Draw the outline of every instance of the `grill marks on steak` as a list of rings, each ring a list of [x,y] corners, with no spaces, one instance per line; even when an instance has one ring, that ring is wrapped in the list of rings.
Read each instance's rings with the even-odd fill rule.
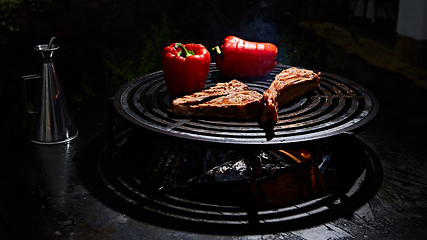
[[[309,92],[313,91],[319,87],[320,72],[316,74],[312,70],[300,69],[293,67],[288,69],[287,69],[276,75],[275,79],[267,90],[263,94],[266,105],[263,111],[261,118],[261,122],[274,122],[278,121],[278,109],[284,104],[293,100],[298,97],[303,95]]]
[[[241,119],[247,119],[256,118],[261,115],[264,103],[263,102],[263,95],[255,91],[249,90],[248,86],[237,80],[233,80],[226,83],[220,83],[206,90],[175,99],[172,103],[172,110],[174,114],[189,117],[215,117]]]
[[[191,106],[192,116],[201,116],[216,117],[229,118],[246,119],[259,118],[262,112],[263,106],[263,95],[255,91],[241,91],[239,92],[232,92],[224,96],[221,96],[205,103],[203,103]]]
[[[274,122],[278,121],[278,109],[284,104],[291,101],[300,96],[313,91],[319,87],[320,73],[315,73],[309,70],[292,67],[283,71],[276,75],[275,79],[266,91],[262,94],[252,90],[249,90],[248,86],[241,82],[236,80],[224,83],[219,83],[208,89],[178,98],[172,101],[172,112],[177,115],[191,117],[215,117],[237,119],[254,119],[260,117],[262,122]]]

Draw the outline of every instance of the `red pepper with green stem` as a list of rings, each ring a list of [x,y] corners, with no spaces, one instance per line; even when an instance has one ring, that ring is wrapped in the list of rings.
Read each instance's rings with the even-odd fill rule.
[[[173,43],[163,49],[162,54],[163,73],[167,90],[170,95],[174,96],[190,94],[199,91],[203,90],[206,83],[206,79],[210,69],[210,62],[211,60],[209,51],[201,44],[189,44]]]
[[[268,43],[246,41],[234,36],[228,36],[223,41],[223,45],[220,47],[216,46],[213,50],[217,51],[219,55],[216,61],[216,65],[219,71],[225,76],[232,78],[249,78],[258,77],[269,73],[277,66],[276,58],[278,53],[278,49],[274,44]]]

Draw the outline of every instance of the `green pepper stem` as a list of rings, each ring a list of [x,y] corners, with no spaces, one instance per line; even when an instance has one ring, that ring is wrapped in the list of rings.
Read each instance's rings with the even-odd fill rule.
[[[219,46],[217,46],[211,49],[214,51],[216,51],[219,55],[223,55],[222,54],[221,50]]]
[[[181,51],[176,55],[181,56],[185,58],[189,56],[194,55],[194,52],[192,51],[188,51],[183,44],[179,43],[175,44],[174,48],[178,48],[179,47],[185,51]]]

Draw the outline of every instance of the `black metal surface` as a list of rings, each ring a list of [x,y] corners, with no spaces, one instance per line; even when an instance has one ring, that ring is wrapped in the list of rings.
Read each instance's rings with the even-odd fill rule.
[[[335,187],[325,195],[299,202],[294,204],[282,206],[274,205],[261,206],[254,205],[250,181],[235,181],[204,183],[198,183],[192,186],[178,187],[171,190],[163,191],[155,189],[161,181],[148,171],[160,170],[155,166],[163,159],[156,158],[150,159],[151,154],[157,155],[161,147],[165,158],[171,158],[176,154],[180,162],[168,162],[169,166],[192,162],[190,154],[181,154],[187,151],[184,146],[171,147],[171,142],[156,141],[151,144],[142,143],[138,132],[132,132],[123,148],[114,155],[107,151],[104,155],[99,153],[108,148],[102,141],[96,141],[88,147],[89,151],[84,154],[86,161],[82,161],[79,168],[82,179],[91,179],[91,183],[86,185],[91,193],[104,204],[132,218],[159,226],[180,230],[209,234],[259,234],[283,231],[288,231],[318,225],[342,217],[351,216],[353,211],[364,204],[377,192],[382,180],[382,168],[375,154],[365,145],[352,135],[343,134],[329,141],[323,141],[323,146],[316,146],[326,151],[332,145],[329,151],[336,151],[342,148],[348,154],[338,154],[337,162],[342,164],[333,166],[334,170],[341,173],[342,177],[333,181],[339,185]],[[207,160],[198,159],[192,164],[205,164]],[[183,173],[189,180],[193,176]],[[196,150],[205,153],[204,147]],[[195,150],[193,146],[190,146],[186,149]],[[211,150],[207,150],[211,154],[215,155]],[[172,178],[178,178],[175,174]]]
[[[282,107],[279,112],[279,121],[273,125],[265,125],[255,121],[241,121],[210,119],[189,119],[175,116],[171,111],[170,98],[166,90],[162,70],[136,79],[122,87],[116,94],[114,98],[114,106],[118,113],[128,121],[136,126],[181,139],[195,140],[201,142],[235,144],[242,145],[272,145],[303,142],[337,135],[346,132],[354,131],[371,121],[376,115],[378,111],[378,103],[376,97],[368,90],[353,81],[327,73],[321,73],[320,87],[314,92],[301,97]],[[265,91],[274,79],[274,76],[290,66],[278,64],[276,68],[267,76],[259,79],[244,81],[251,89],[261,92]],[[215,64],[211,64],[211,70],[207,80],[206,88],[223,81],[228,81],[231,79],[224,79],[216,68]]]

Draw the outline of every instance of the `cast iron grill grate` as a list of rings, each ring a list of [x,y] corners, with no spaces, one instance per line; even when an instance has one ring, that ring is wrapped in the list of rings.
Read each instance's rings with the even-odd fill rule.
[[[272,126],[262,124],[256,121],[243,121],[208,119],[189,119],[176,116],[171,112],[170,97],[167,93],[162,70],[154,73],[140,77],[122,87],[116,94],[114,98],[114,106],[119,114],[134,125],[156,132],[182,139],[194,140],[203,142],[248,145],[258,145],[292,143],[314,140],[336,135],[341,133],[354,131],[372,120],[378,112],[378,105],[377,100],[371,92],[359,84],[348,79],[327,73],[321,73],[320,87],[314,92],[301,97],[282,107],[279,112],[279,121]],[[278,64],[276,68],[266,77],[249,81],[244,81],[250,88],[261,93],[266,90],[274,79],[275,75],[292,66]],[[211,64],[211,69],[207,79],[206,88],[214,85],[218,82],[227,81],[231,79],[224,79],[216,68],[215,64]]]

